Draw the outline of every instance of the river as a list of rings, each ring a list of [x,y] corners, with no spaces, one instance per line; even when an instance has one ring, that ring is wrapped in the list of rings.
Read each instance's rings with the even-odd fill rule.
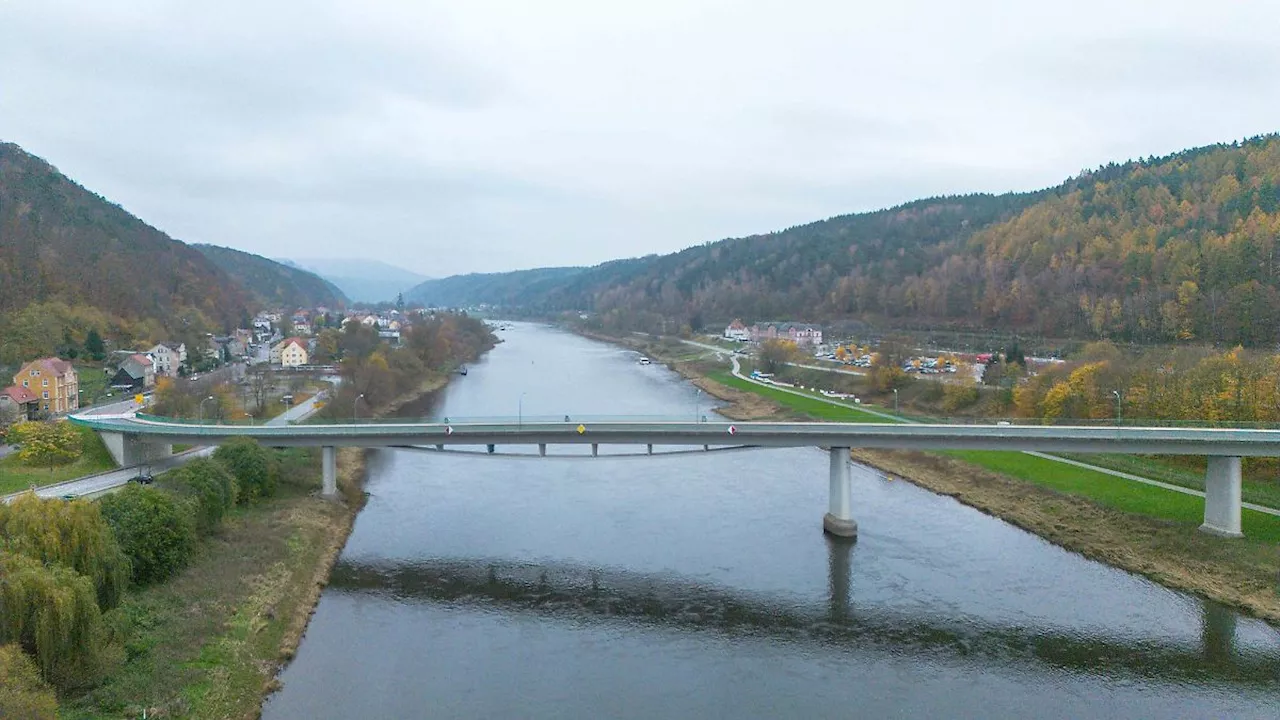
[[[1280,717],[1280,633],[1266,624],[1076,555],[943,496],[855,467],[854,498],[860,538],[853,544],[829,540],[820,529],[827,501],[828,457],[814,448],[648,458],[543,459],[462,457],[401,450],[370,453],[368,499],[282,685],[264,706],[264,718],[657,718],[661,717],[1268,718]],[[470,373],[402,414],[435,417],[613,415],[691,418],[709,412],[709,399],[664,366],[638,364],[636,354],[549,328],[517,323]]]

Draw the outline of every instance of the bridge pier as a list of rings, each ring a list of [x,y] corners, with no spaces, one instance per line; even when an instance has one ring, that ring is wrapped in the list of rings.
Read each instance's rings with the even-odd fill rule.
[[[113,459],[121,467],[130,467],[150,463],[172,455],[172,444],[156,440],[149,440],[138,434],[132,433],[100,432],[99,434]]]
[[[830,447],[830,463],[829,508],[823,519],[824,531],[834,536],[844,538],[857,538],[857,522],[852,518],[851,505],[851,488],[850,447]]]
[[[326,498],[336,498],[337,494],[336,479],[336,448],[333,446],[323,446],[322,451],[322,496]]]
[[[1243,537],[1241,530],[1242,498],[1241,485],[1241,457],[1209,456],[1206,476],[1204,522],[1199,529],[1204,532],[1222,537],[1235,538]]]

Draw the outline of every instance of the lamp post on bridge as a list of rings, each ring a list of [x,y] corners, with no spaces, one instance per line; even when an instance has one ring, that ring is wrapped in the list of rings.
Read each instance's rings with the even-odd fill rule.
[[[1122,396],[1119,390],[1113,390],[1112,393],[1116,400],[1116,424],[1120,425],[1122,421]]]
[[[353,422],[358,419],[358,402],[366,396],[362,393],[360,393],[353,401]]]
[[[203,424],[203,411],[204,403],[211,400],[215,400],[214,396],[210,395],[200,401],[199,408],[199,424]]]
[[[899,392],[898,388],[893,388],[894,400],[894,411],[895,415],[899,415]]]
[[[528,391],[523,391],[520,395],[518,402],[518,427],[522,429],[523,419],[523,400]]]
[[[699,422],[700,412],[700,397],[703,391],[699,388],[695,388],[694,405],[695,412],[694,417],[695,422]]]

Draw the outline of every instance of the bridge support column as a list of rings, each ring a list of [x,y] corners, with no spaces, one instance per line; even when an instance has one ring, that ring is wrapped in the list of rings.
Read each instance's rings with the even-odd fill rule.
[[[1241,489],[1241,457],[1221,457],[1209,456],[1206,476],[1204,522],[1199,529],[1204,532],[1223,537],[1236,538],[1243,537],[1241,530],[1242,496]]]
[[[851,503],[850,447],[831,447],[830,452],[830,468],[829,509],[823,519],[824,531],[837,537],[848,538],[855,538],[857,534],[857,522],[852,518]]]
[[[322,496],[326,498],[336,498],[337,494],[336,479],[336,448],[333,446],[326,446],[322,448]]]
[[[546,443],[539,443],[539,455],[545,457],[547,451],[547,447]]]

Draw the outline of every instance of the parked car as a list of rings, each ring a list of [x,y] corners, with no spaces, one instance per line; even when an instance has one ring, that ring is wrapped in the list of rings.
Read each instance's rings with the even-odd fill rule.
[[[154,477],[149,472],[143,472],[132,478],[130,478],[129,482],[133,482],[142,485],[149,485],[154,481]]]

